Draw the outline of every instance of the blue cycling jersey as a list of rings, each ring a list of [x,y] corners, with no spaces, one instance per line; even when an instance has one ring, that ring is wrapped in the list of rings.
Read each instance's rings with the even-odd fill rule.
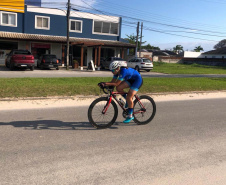
[[[136,91],[138,91],[141,86],[143,82],[142,78],[139,72],[134,69],[130,68],[121,68],[120,70],[120,74],[118,75],[114,75],[113,78],[116,79],[120,80],[121,81],[125,81],[129,84],[130,88]]]

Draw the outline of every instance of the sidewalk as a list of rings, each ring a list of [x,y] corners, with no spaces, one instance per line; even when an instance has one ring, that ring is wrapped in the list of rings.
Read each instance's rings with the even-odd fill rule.
[[[55,108],[67,107],[82,106],[89,106],[94,99],[98,98],[98,96],[74,96],[72,97],[43,97],[37,98],[39,97],[29,98],[4,98],[0,99],[0,110],[11,110],[32,109]],[[149,94],[156,102],[171,101],[193,100],[202,99],[208,99],[225,98],[226,100],[226,91],[212,91],[210,92],[199,92],[177,93],[157,93]]]

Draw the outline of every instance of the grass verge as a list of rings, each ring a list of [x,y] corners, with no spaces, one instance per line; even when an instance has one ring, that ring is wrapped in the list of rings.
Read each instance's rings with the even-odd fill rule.
[[[16,78],[6,79],[1,78],[0,81],[1,86],[0,89],[0,98],[11,97],[36,97],[59,96],[63,96],[86,95],[100,95],[100,90],[96,84],[103,81],[110,81],[112,78],[90,77],[76,77],[74,78]],[[144,78],[144,82],[142,87],[139,92],[139,94],[145,93],[168,92],[176,92],[199,91],[226,90],[226,78]]]
[[[184,64],[172,63],[154,62],[154,67],[152,71],[155,72],[163,73],[168,74],[226,74],[226,66],[211,66],[195,64]]]

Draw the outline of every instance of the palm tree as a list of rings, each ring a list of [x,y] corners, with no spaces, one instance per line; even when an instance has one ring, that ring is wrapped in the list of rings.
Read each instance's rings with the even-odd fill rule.
[[[195,47],[194,51],[197,52],[204,51],[204,49],[200,46],[196,46],[198,47]]]
[[[175,45],[177,46],[173,48],[173,51],[178,54],[179,53],[183,51],[183,46],[179,45]]]

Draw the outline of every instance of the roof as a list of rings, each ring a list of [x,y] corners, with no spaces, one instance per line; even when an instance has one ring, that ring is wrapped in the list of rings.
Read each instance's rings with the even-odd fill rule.
[[[163,50],[149,49],[142,49],[139,51],[144,52],[148,52],[153,53],[153,56],[171,56],[174,55],[172,56],[177,55],[175,52],[167,50]]]
[[[218,48],[220,49],[213,50],[206,52],[202,53],[205,54],[226,54],[226,47],[222,47],[224,48]]]
[[[164,50],[157,50],[153,52],[153,56],[173,56],[178,55],[172,51]]]
[[[62,43],[66,43],[67,41],[67,37],[63,36],[51,36],[47,35],[29,34],[20,33],[10,32],[0,32],[0,38],[3,39],[23,40],[34,41],[53,42]],[[115,47],[136,48],[134,44],[132,44],[119,41],[103,40],[92,39],[84,38],[70,37],[69,40],[71,43],[81,45],[90,45],[88,46],[95,45],[101,45]]]

